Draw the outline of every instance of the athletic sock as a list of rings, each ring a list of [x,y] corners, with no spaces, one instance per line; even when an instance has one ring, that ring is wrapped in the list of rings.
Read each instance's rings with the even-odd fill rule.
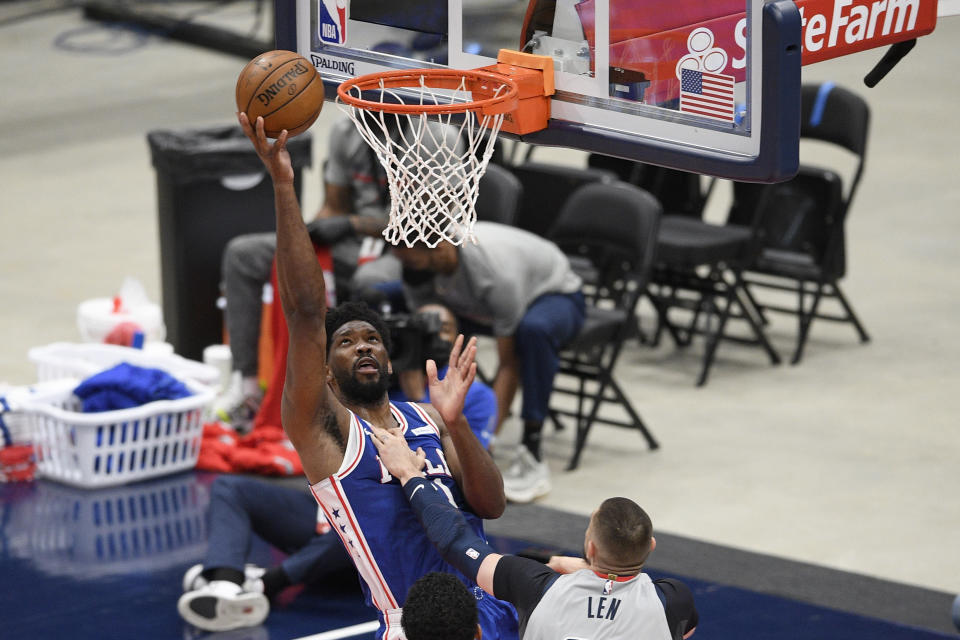
[[[541,442],[542,422],[536,421],[525,421],[523,430],[522,443],[530,452],[539,463],[541,460],[541,455],[540,446]]]
[[[267,570],[261,578],[264,589],[264,594],[267,598],[272,600],[274,596],[284,589],[293,584],[281,566],[277,566]]]
[[[242,586],[245,579],[245,575],[243,571],[228,567],[217,567],[205,569],[201,574],[208,582],[221,580],[232,582],[238,585]]]

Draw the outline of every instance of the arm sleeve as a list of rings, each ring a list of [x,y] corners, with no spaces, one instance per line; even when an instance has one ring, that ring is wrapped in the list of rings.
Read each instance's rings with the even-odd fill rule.
[[[515,606],[522,620],[527,619],[550,587],[561,575],[539,562],[526,558],[508,555],[501,558],[495,569],[493,583],[495,597],[509,602]]]
[[[435,484],[424,478],[413,478],[403,485],[404,492],[413,510],[416,514],[428,537],[446,561],[470,578],[475,580],[483,560],[493,552],[492,548],[470,527],[459,508],[453,505]]]
[[[697,626],[698,622],[698,614],[695,606],[692,592],[684,583],[672,578],[664,578],[653,581],[659,593],[664,606],[669,629],[673,638],[681,638]]]

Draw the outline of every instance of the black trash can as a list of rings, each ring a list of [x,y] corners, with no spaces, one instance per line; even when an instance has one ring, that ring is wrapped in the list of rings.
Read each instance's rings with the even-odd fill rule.
[[[162,305],[168,340],[179,355],[200,361],[204,347],[223,341],[223,314],[217,307],[220,290],[222,252],[229,240],[238,235],[275,230],[274,199],[271,178],[238,125],[192,130],[154,130],[147,135],[157,179],[158,216],[161,263]],[[295,186],[298,197],[302,194],[302,169],[311,164],[311,138],[308,132],[289,140],[287,144],[295,171]]]

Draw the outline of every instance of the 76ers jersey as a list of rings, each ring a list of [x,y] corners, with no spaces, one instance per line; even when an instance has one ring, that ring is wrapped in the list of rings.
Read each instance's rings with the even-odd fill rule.
[[[380,462],[366,422],[352,413],[343,464],[336,473],[310,487],[329,522],[353,560],[361,577],[367,603],[381,611],[381,638],[401,638],[398,611],[402,606],[409,588],[417,579],[434,570],[455,574],[476,594],[483,595],[473,582],[444,561],[427,537],[419,521],[409,505],[398,480],[394,479]],[[422,408],[412,403],[391,404],[391,411],[412,450],[422,448],[426,455],[425,475],[440,486],[451,502],[463,510],[466,503],[461,491],[451,475],[442,448],[437,425]],[[464,510],[463,514],[473,530],[483,537],[482,521],[471,512]],[[499,637],[495,629],[490,629],[490,639]],[[489,595],[485,599],[501,604]],[[488,629],[484,628],[484,639],[488,639]]]

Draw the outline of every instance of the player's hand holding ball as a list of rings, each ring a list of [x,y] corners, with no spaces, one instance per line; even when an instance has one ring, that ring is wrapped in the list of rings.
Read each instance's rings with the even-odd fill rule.
[[[266,137],[277,138],[284,129],[290,138],[307,130],[315,121],[322,109],[324,100],[324,89],[321,76],[310,62],[293,51],[275,50],[261,54],[249,62],[239,75],[236,87],[236,102],[239,112],[246,113],[252,127],[256,125],[257,117],[263,117]]]

